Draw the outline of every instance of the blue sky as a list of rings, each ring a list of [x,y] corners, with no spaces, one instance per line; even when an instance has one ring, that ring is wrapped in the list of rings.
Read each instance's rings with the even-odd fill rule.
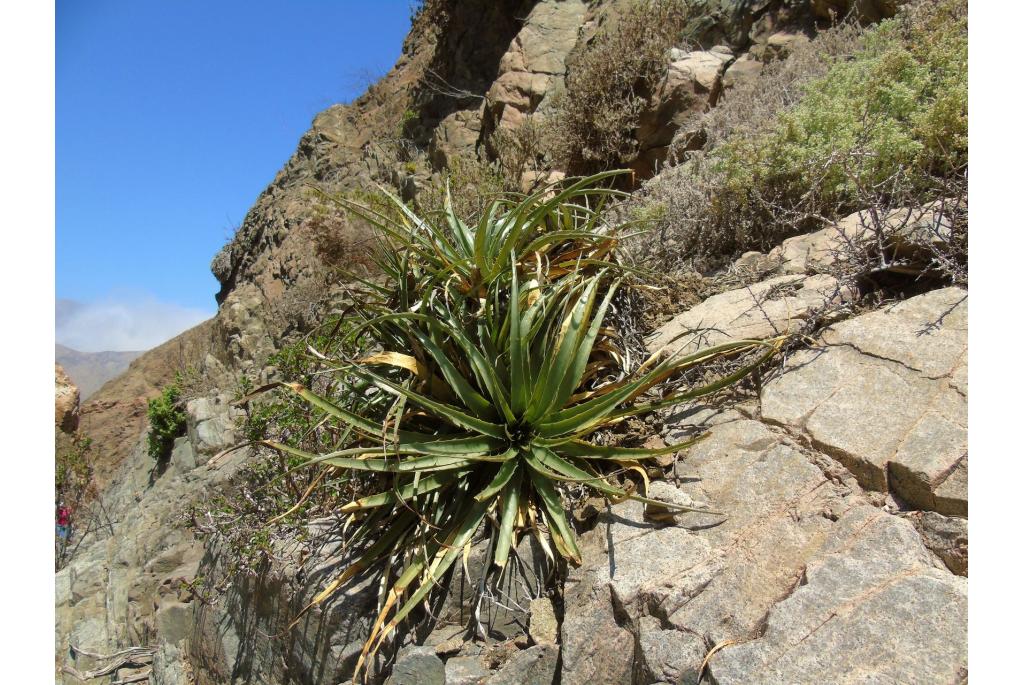
[[[127,345],[154,345],[214,313],[217,283],[209,271],[210,260],[241,222],[248,208],[294,150],[316,113],[335,103],[351,101],[394,65],[409,27],[410,0],[326,1],[58,0],[56,10],[56,298],[75,301],[78,312],[91,306],[119,312],[116,317],[90,316],[72,335],[78,344],[97,349],[128,349]],[[152,335],[120,340],[116,334],[135,311],[147,319],[134,327]],[[57,342],[69,335],[58,321]]]

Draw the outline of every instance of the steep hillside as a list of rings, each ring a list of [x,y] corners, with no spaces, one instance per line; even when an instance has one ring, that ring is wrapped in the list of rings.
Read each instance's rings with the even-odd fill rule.
[[[82,396],[86,399],[108,381],[117,376],[127,369],[131,361],[141,355],[144,351],[109,351],[90,353],[84,353],[57,343],[55,351],[56,362],[64,367],[68,374],[80,389]]]
[[[204,358],[217,347],[217,341],[213,334],[214,328],[212,319],[189,330],[133,360],[122,374],[108,381],[84,402],[81,409],[80,433],[93,440],[93,459],[97,484],[101,488],[106,486],[114,472],[147,430],[146,408],[148,400],[158,394],[161,387],[173,381],[177,373],[195,369],[202,365]],[[210,377],[209,383],[217,382]]]
[[[635,443],[661,446],[710,429],[707,441],[642,473],[657,499],[725,511],[728,518],[653,515],[635,502],[583,501],[571,521],[581,541],[582,564],[553,570],[530,535],[515,547],[517,578],[471,601],[486,554],[478,542],[451,577],[456,591],[431,608],[434,618],[399,636],[371,667],[371,682],[406,683],[810,683],[847,681],[966,682],[967,447],[966,155],[947,168],[936,162],[905,185],[903,173],[887,176],[886,196],[857,188],[858,170],[847,166],[825,195],[819,183],[821,125],[797,106],[807,94],[861,116],[826,75],[867,78],[868,88],[846,90],[868,101],[880,81],[898,95],[906,80],[919,89],[880,144],[919,153],[918,137],[959,126],[958,91],[931,112],[936,89],[959,77],[959,34],[966,60],[966,2],[918,0],[928,10],[871,34],[870,28],[905,3],[882,0],[655,0],[426,0],[417,14],[396,66],[357,100],[321,112],[210,267],[220,283],[216,316],[135,360],[81,405],[78,434],[90,437],[102,515],[81,532],[67,566],[57,573],[55,668],[64,684],[110,673],[123,683],[348,683],[380,600],[377,578],[356,577],[294,627],[290,622],[350,560],[342,521],[330,510],[291,520],[307,482],[288,479],[283,458],[260,459],[251,447],[230,452],[254,426],[232,402],[242,392],[293,371],[281,349],[350,301],[342,268],[362,270],[370,228],[331,205],[331,195],[377,205],[382,186],[422,211],[436,210],[445,178],[468,214],[480,193],[531,189],[567,173],[626,166],[635,173],[622,187],[639,191],[614,211],[657,228],[627,255],[665,280],[639,317],[650,334],[635,351],[643,358],[667,342],[690,353],[727,340],[795,334],[784,360],[740,393],[628,425]],[[147,449],[146,402],[178,377],[187,420],[167,456],[155,459]],[[857,143],[846,150],[851,160],[880,158]],[[945,37],[957,50],[917,40],[922,33]],[[232,509],[233,495],[251,509]]]

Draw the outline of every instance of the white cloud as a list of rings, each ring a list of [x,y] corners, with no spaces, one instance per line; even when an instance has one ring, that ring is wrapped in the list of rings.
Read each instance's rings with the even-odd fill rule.
[[[149,297],[119,300],[113,299],[89,303],[60,299],[56,303],[56,342],[83,352],[149,350],[212,316],[213,312],[184,307]]]

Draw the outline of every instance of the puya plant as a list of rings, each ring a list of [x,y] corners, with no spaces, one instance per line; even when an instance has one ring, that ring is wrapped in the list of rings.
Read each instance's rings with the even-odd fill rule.
[[[285,388],[351,431],[353,438],[343,449],[320,455],[267,439],[261,444],[312,464],[377,475],[378,491],[342,505],[339,512],[348,516],[355,558],[305,609],[321,604],[354,576],[381,567],[387,588],[357,666],[357,673],[403,620],[421,604],[452,565],[468,551],[476,533],[484,528],[493,563],[488,572],[501,574],[519,537],[534,534],[547,555],[580,564],[580,551],[560,494],[561,484],[581,484],[614,500],[630,498],[669,509],[688,509],[649,499],[613,481],[613,471],[637,466],[639,461],[686,448],[689,443],[653,449],[607,446],[588,440],[594,433],[624,420],[727,388],[776,352],[781,341],[734,341],[679,358],[655,356],[631,371],[613,351],[616,336],[610,315],[617,291],[632,274],[614,259],[614,246],[622,227],[607,227],[600,209],[617,192],[598,186],[611,174],[600,174],[513,200],[495,200],[472,227],[458,219],[449,204],[440,222],[420,217],[396,199],[397,220],[364,208],[350,207],[381,228],[376,258],[383,279],[364,279],[365,296],[350,306],[341,354],[316,353],[333,362],[339,390],[329,399],[298,383],[278,383],[258,389]],[[734,363],[735,371],[693,387],[678,387],[663,396],[653,392],[664,381],[712,362],[761,350],[754,361]]]

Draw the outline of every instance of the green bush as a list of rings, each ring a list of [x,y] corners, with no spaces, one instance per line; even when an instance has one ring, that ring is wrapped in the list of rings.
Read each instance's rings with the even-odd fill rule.
[[[175,382],[165,387],[159,396],[148,401],[147,415],[150,425],[150,429],[147,440],[148,453],[150,457],[159,461],[168,458],[173,447],[174,440],[185,433],[187,416],[181,405],[181,391]]]

